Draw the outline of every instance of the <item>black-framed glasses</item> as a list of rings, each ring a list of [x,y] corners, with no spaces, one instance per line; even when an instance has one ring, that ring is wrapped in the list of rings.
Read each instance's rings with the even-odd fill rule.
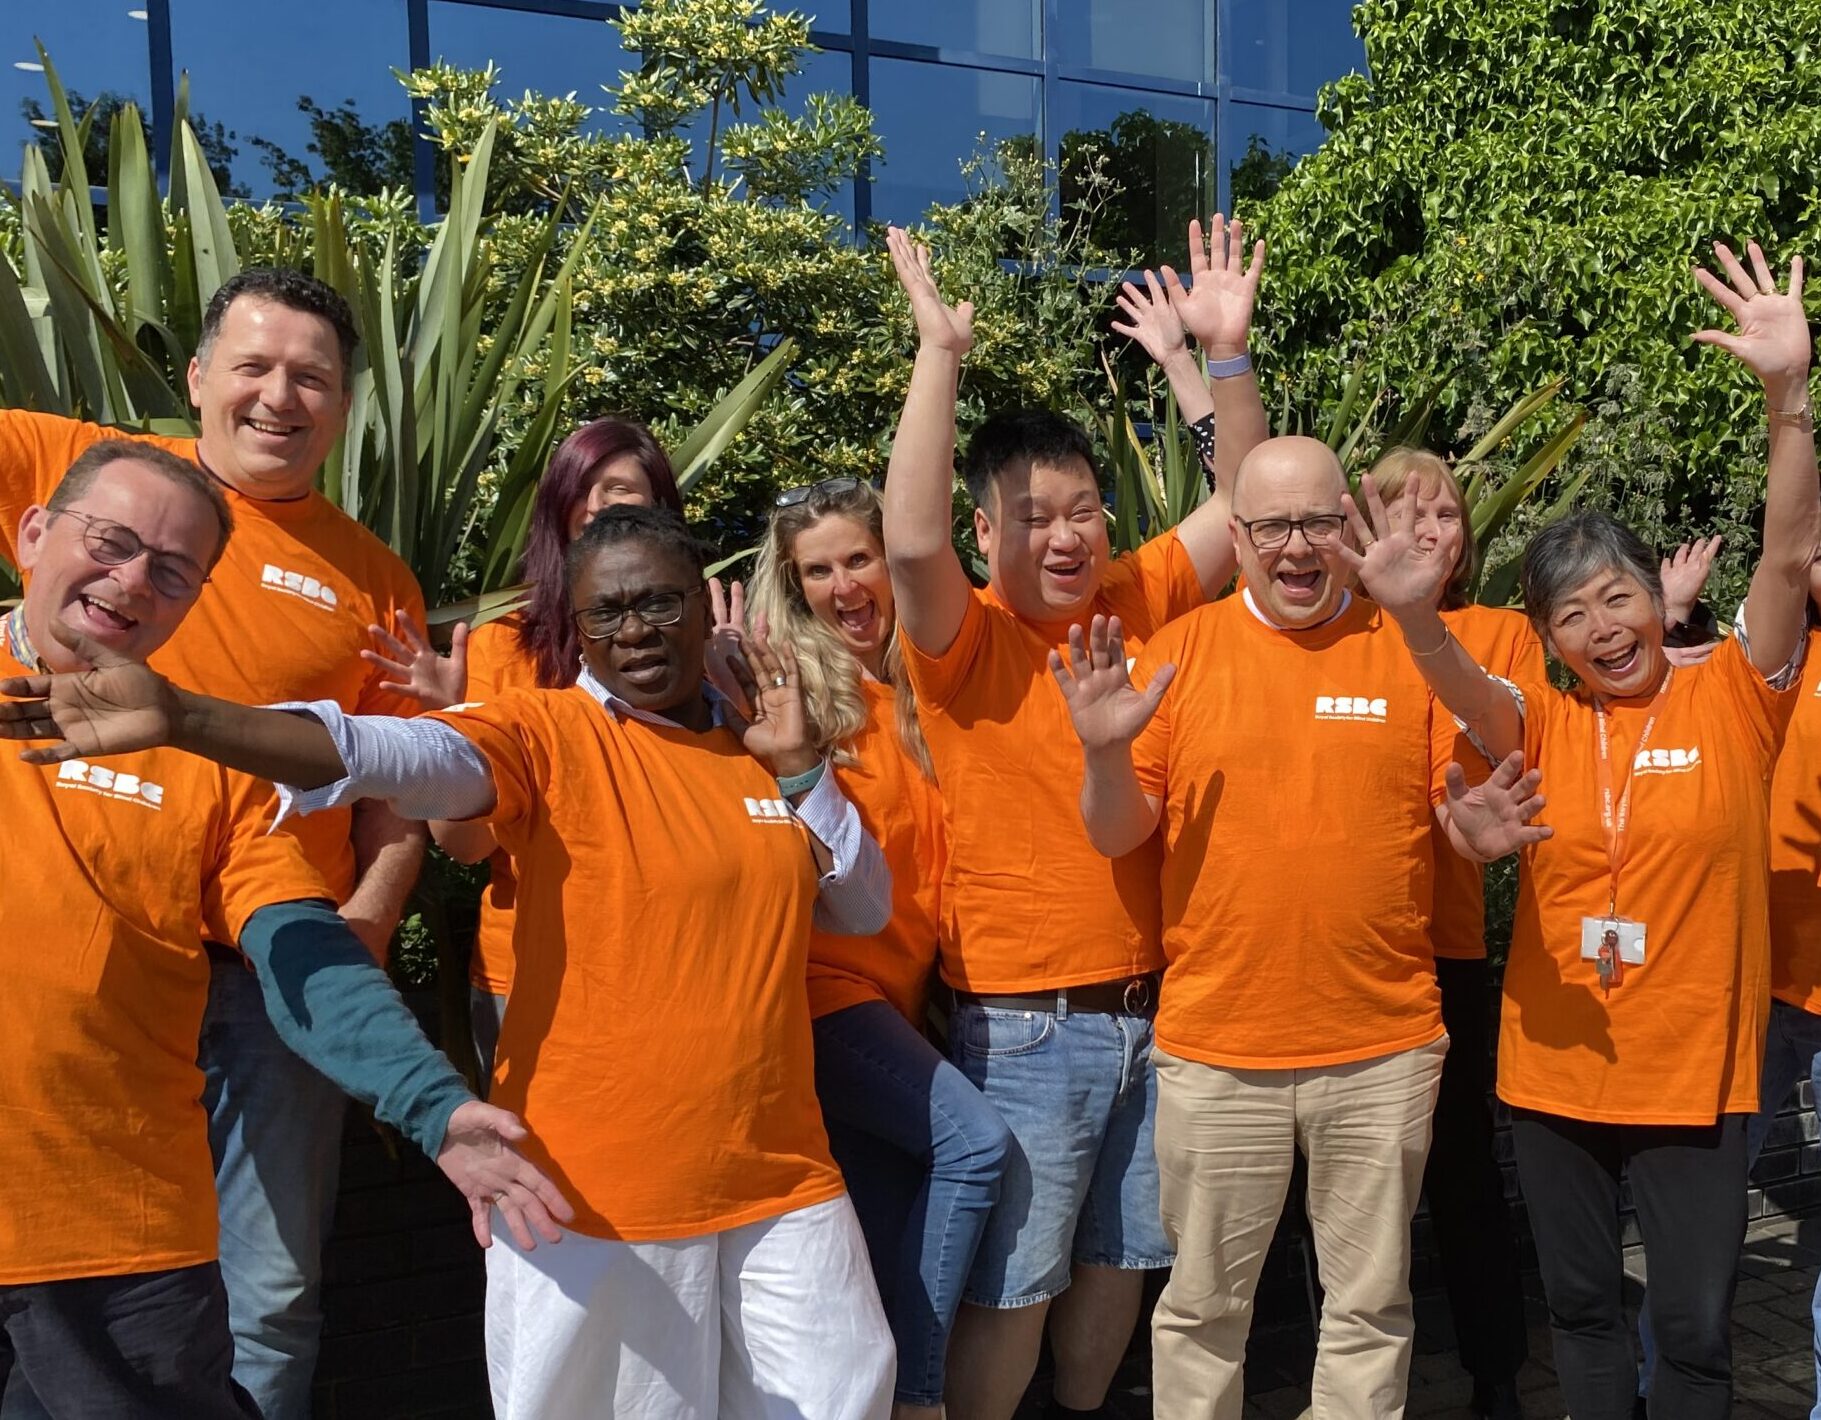
[[[1255,520],[1236,519],[1245,530],[1253,546],[1260,551],[1274,551],[1285,546],[1294,532],[1300,530],[1310,547],[1326,546],[1336,541],[1345,530],[1346,520],[1342,514],[1323,514],[1301,519],[1272,518]]]
[[[116,521],[61,507],[51,517],[68,516],[83,524],[83,545],[94,562],[106,566],[125,566],[143,554],[147,557],[147,579],[157,592],[168,599],[179,600],[193,597],[210,580],[203,568],[188,556],[151,547],[130,528]]]
[[[819,494],[834,496],[855,492],[864,486],[863,480],[850,476],[839,476],[782,490],[775,496],[775,506],[782,508],[798,505]]]
[[[682,592],[672,591],[654,593],[624,607],[600,606],[579,610],[573,613],[580,634],[586,639],[593,641],[610,639],[617,634],[628,616],[636,616],[646,627],[659,628],[671,626],[681,622],[687,600],[701,592],[703,588],[695,587]]]

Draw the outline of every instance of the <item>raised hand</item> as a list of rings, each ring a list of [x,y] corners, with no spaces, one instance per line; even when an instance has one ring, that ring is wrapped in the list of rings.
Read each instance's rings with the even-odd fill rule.
[[[1666,623],[1685,622],[1700,598],[1723,540],[1717,535],[1680,545],[1671,556],[1661,559],[1661,575]]]
[[[50,742],[21,752],[18,757],[27,763],[50,764],[75,758],[120,754],[172,743],[182,711],[174,688],[161,676],[143,664],[118,655],[55,619],[49,628],[58,641],[91,666],[90,670],[65,674],[21,676],[0,680],[0,695],[13,698],[0,703],[0,738]]]
[[[1451,763],[1446,772],[1445,813],[1454,832],[1484,861],[1492,861],[1552,836],[1552,828],[1531,822],[1547,803],[1537,792],[1541,777],[1540,770],[1524,771],[1524,754],[1516,751],[1504,759],[1484,783],[1469,789],[1462,766]]]
[[[1418,486],[1414,479],[1407,484],[1402,496],[1387,508],[1370,473],[1361,479],[1360,492],[1370,518],[1370,524],[1351,495],[1343,495],[1343,509],[1359,549],[1337,541],[1336,553],[1354,571],[1367,595],[1393,616],[1413,608],[1435,608],[1453,568],[1450,559],[1419,545],[1414,533]]]
[[[914,241],[906,231],[896,226],[887,229],[887,245],[898,280],[908,296],[922,346],[964,355],[972,346],[973,303],[964,301],[952,307],[945,303],[933,278],[929,248]]]
[[[456,1108],[451,1115],[435,1163],[469,1201],[473,1233],[483,1248],[492,1245],[492,1209],[498,1208],[519,1248],[533,1250],[538,1237],[554,1245],[562,1239],[560,1224],[573,1218],[573,1210],[552,1181],[511,1146],[525,1138],[528,1131],[514,1114],[472,1099]]]
[[[1112,321],[1111,329],[1136,341],[1159,367],[1167,367],[1170,362],[1188,356],[1183,323],[1155,274],[1147,269],[1144,273],[1144,288],[1129,280],[1122,284],[1116,302],[1126,321]]]
[[[728,701],[742,719],[751,719],[752,707],[745,686],[752,679],[749,669],[744,680],[735,671],[736,664],[743,666],[745,657],[745,620],[743,583],[735,579],[726,587],[717,576],[708,579],[711,616],[711,634],[705,650],[705,673],[709,681]]]
[[[1749,273],[1726,244],[1715,242],[1714,253],[1727,278],[1723,280],[1703,268],[1695,267],[1695,277],[1738,324],[1736,334],[1709,328],[1694,333],[1692,340],[1721,347],[1751,370],[1776,398],[1804,397],[1811,356],[1811,340],[1802,302],[1804,266],[1801,256],[1791,258],[1788,292],[1780,292],[1758,242],[1748,242]]]
[[[1191,287],[1185,288],[1173,268],[1162,267],[1163,284],[1171,304],[1185,328],[1211,358],[1230,358],[1246,351],[1256,293],[1265,255],[1265,242],[1255,242],[1249,266],[1245,260],[1244,225],[1238,220],[1228,223],[1220,213],[1211,217],[1205,237],[1200,220],[1190,221],[1189,232]]]
[[[814,747],[802,696],[799,667],[792,647],[786,642],[771,643],[765,618],[759,617],[746,641],[745,654],[731,667],[752,710],[734,725],[747,751],[768,766],[780,778],[804,772],[820,758]]]
[[[430,711],[461,703],[466,696],[468,624],[457,622],[452,633],[450,654],[441,655],[407,612],[401,609],[395,612],[396,636],[377,624],[369,624],[368,631],[380,649],[362,649],[361,658],[385,672],[391,679],[380,681],[380,688],[408,696]]]
[[[1072,722],[1085,750],[1108,749],[1131,743],[1152,719],[1177,669],[1169,663],[1158,668],[1144,692],[1137,691],[1130,682],[1119,618],[1094,615],[1085,637],[1079,624],[1070,627],[1068,660],[1053,649],[1049,654],[1049,665],[1067,704]]]

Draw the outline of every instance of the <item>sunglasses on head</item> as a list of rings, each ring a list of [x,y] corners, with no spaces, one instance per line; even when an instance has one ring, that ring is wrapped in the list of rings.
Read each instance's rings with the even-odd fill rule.
[[[863,480],[849,476],[840,476],[782,490],[775,496],[775,506],[782,508],[802,504],[818,494],[833,496],[854,492],[864,486]]]

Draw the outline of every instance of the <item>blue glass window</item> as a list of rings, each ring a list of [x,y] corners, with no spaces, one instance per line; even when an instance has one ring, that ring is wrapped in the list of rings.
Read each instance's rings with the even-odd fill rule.
[[[390,123],[410,124],[409,100],[391,70],[408,66],[406,0],[310,0],[309,24],[299,24],[296,12],[237,0],[171,0],[172,43],[176,67],[190,75],[191,110],[205,128],[219,122],[235,150],[231,164],[233,187],[242,194],[264,199],[280,187],[281,152],[322,178],[325,162],[309,150],[314,134],[311,114],[299,106],[306,102],[333,119],[344,107],[382,149]],[[395,179],[409,183],[409,160],[393,163]]]
[[[916,222],[933,202],[955,203],[966,194],[959,164],[979,150],[983,133],[988,152],[998,143],[1023,137],[1034,141],[1039,119],[1039,80],[1031,76],[907,61],[875,59],[870,67],[871,107],[886,156],[873,166],[872,213],[876,219],[896,223]]]
[[[893,0],[873,0],[867,16],[872,39],[920,44],[963,53],[1033,59],[1040,57],[1040,0]]]
[[[1324,84],[1348,72],[1366,68],[1363,44],[1350,25],[1354,0],[1222,0],[1221,76],[1237,88],[1299,96],[1311,101]]]
[[[1052,96],[1051,115],[1057,132],[1061,196],[1064,209],[1093,200],[1090,178],[1097,155],[1121,187],[1095,219],[1092,231],[1103,245],[1134,254],[1139,264],[1179,263],[1185,258],[1187,222],[1212,210],[1215,197],[1214,101],[1063,81]]]
[[[1229,206],[1243,214],[1271,195],[1300,157],[1317,150],[1326,134],[1313,113],[1298,110],[1235,102],[1227,105],[1220,149],[1229,193]]]
[[[33,116],[49,121],[54,114],[33,37],[42,40],[71,100],[92,103],[106,95],[136,101],[149,124],[151,118],[148,26],[140,11],[137,18],[129,0],[60,0],[54,5],[10,5],[0,8],[0,109],[7,175],[15,177],[21,144],[46,137],[44,127],[31,125]],[[105,167],[88,172],[91,184],[106,184]]]
[[[1205,0],[1058,0],[1057,23],[1049,41],[1053,54],[1062,65],[1193,83],[1214,81],[1214,7]],[[1252,6],[1280,0],[1246,0]]]

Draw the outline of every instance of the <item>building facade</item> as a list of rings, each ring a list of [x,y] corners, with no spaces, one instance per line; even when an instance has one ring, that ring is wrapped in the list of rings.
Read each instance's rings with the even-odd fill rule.
[[[800,0],[818,47],[782,99],[795,108],[809,92],[851,93],[870,108],[886,154],[833,202],[850,223],[915,221],[932,203],[965,196],[962,160],[1005,143],[1034,146],[1058,166],[1064,203],[1097,153],[1126,190],[1106,219],[1113,242],[1168,257],[1180,244],[1185,217],[1257,195],[1322,137],[1314,102],[1321,85],[1365,63],[1349,20],[1353,0]],[[0,113],[22,143],[50,121],[36,42],[41,40],[74,98],[131,97],[151,119],[153,152],[162,157],[185,75],[190,113],[230,191],[257,200],[283,191],[303,173],[323,173],[322,155],[311,152],[313,116],[336,115],[369,140],[368,167],[411,183],[426,213],[434,208],[431,159],[394,72],[441,61],[501,70],[500,93],[570,93],[595,109],[589,124],[608,131],[623,124],[607,91],[634,62],[609,22],[623,7],[600,0],[310,0],[303,6],[244,0],[59,0],[52,6],[0,6]]]

